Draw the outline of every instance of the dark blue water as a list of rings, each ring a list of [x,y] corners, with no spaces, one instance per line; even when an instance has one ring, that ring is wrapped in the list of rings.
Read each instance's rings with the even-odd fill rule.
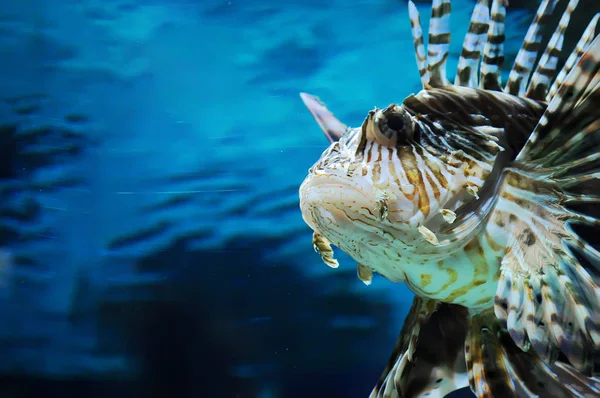
[[[356,277],[356,264],[339,252],[340,269],[328,269],[312,250],[310,229],[302,222],[297,195],[299,183],[328,144],[297,95],[301,90],[318,95],[347,123],[357,126],[370,108],[400,101],[420,88],[405,2],[400,0],[346,1],[200,0],[196,1],[84,0],[3,1],[0,7],[0,346],[0,397],[255,397],[260,398],[331,397],[366,397],[384,368],[413,296],[403,287],[378,278],[367,288]],[[456,32],[448,71],[453,71],[474,1],[455,0],[451,28]],[[527,9],[511,8],[507,58],[514,56],[531,15]],[[426,26],[429,2],[421,2],[422,21]]]

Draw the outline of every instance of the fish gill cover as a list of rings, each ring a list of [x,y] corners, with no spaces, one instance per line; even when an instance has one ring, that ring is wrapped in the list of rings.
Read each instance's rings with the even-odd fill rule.
[[[403,286],[375,282],[368,289],[357,280],[352,266],[327,274],[311,249],[310,234],[299,215],[297,190],[308,166],[326,145],[297,96],[298,91],[319,92],[344,120],[357,124],[374,104],[388,104],[420,89],[406,8],[404,1],[319,2],[231,1],[28,1],[2,2],[0,9],[0,245],[1,251],[0,372],[38,377],[146,379],[136,391],[141,396],[250,396],[273,397],[317,396],[343,391],[346,397],[367,395],[393,343],[412,297]],[[518,28],[509,30],[506,64],[511,64],[531,14],[513,7],[509,16]],[[453,34],[463,38],[474,2],[455,0],[451,26]],[[461,41],[453,41],[449,68],[456,64]],[[167,372],[169,360],[179,365]]]

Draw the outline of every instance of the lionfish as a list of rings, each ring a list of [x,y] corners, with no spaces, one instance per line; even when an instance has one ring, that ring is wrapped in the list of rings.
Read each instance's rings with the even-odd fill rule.
[[[409,11],[417,63],[423,90],[387,107],[370,111],[360,128],[350,128],[337,119],[317,97],[304,93],[300,95],[331,143],[311,169],[300,188],[300,205],[303,218],[313,231],[313,246],[327,265],[337,268],[332,246],[336,246],[358,262],[358,277],[369,285],[375,272],[394,282],[404,282],[416,296],[385,371],[371,393],[371,397],[440,397],[467,386],[479,397],[541,396],[545,397],[600,396],[600,379],[596,378],[600,356],[600,252],[593,241],[600,232],[600,40],[595,34],[600,15],[594,16],[560,71],[558,66],[566,28],[579,1],[570,0],[545,49],[542,45],[544,25],[551,19],[557,0],[542,0],[504,85],[500,80],[504,53],[506,0],[477,0],[452,84],[445,75],[450,39],[450,0],[433,0],[426,53],[418,9],[409,1]]]

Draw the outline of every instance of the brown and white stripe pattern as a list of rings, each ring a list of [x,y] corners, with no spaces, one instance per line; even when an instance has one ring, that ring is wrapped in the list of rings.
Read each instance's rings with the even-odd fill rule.
[[[577,144],[582,142],[586,133],[596,133],[598,129],[598,120],[588,107],[577,107],[584,99],[588,100],[589,96],[599,96],[598,87],[600,76],[600,36],[597,36],[589,46],[585,54],[580,57],[575,68],[569,72],[560,88],[553,97],[539,123],[516,160],[524,162],[539,159],[546,157],[546,164],[558,158],[567,155],[572,155],[573,150],[579,148]],[[572,129],[570,133],[564,132],[566,125]],[[576,135],[572,133],[574,127],[578,127]],[[584,109],[588,114],[582,113]]]
[[[567,62],[560,74],[556,75],[559,54],[562,48],[565,32],[571,17],[580,0],[571,0],[563,14],[558,25],[538,63],[536,64],[542,41],[542,30],[550,17],[558,0],[543,0],[529,29],[511,70],[506,85],[502,87],[500,73],[504,58],[506,0],[492,0],[490,16],[489,0],[478,0],[472,15],[468,33],[465,37],[455,79],[455,86],[477,87],[489,90],[502,90],[511,95],[539,100],[550,101],[568,72],[593,39],[598,18],[594,18]],[[419,14],[413,2],[409,1],[409,12],[417,62],[424,88],[447,86],[446,67],[450,40],[449,21],[451,9],[449,0],[437,0],[433,3],[429,31],[429,42],[426,54]],[[478,66],[480,70],[476,79]]]
[[[571,224],[583,224],[596,228],[600,227],[600,219],[569,209],[570,204],[598,205],[600,197],[592,184],[600,178],[600,152],[597,143],[600,138],[600,123],[597,112],[600,107],[600,37],[597,37],[587,48],[552,99],[534,132],[518,157],[522,164],[534,166],[537,173],[524,173],[516,169],[509,172],[494,213],[513,215],[508,231],[510,238],[497,293],[496,314],[504,321],[515,343],[523,349],[531,345],[541,358],[550,363],[561,351],[578,370],[588,373],[593,368],[594,358],[593,353],[600,349],[600,288],[595,269],[586,268],[586,264],[600,264],[600,252],[581,238]],[[579,189],[583,188],[590,193],[582,195]]]
[[[557,0],[544,0],[539,7],[534,20],[527,32],[522,46],[518,53],[511,71],[504,91],[510,94],[518,96],[525,96],[527,86],[530,73],[534,66],[541,46],[542,36],[542,27],[546,24],[552,13],[556,4]]]
[[[542,56],[537,65],[527,89],[525,96],[529,98],[540,100],[545,100],[551,81],[555,76],[558,64],[558,57],[562,48],[565,32],[569,24],[572,13],[574,12],[580,0],[571,0],[561,18],[559,24],[551,38]]]
[[[433,0],[431,16],[429,28],[429,40],[426,54],[419,12],[413,2],[409,0],[409,13],[417,63],[421,78],[422,83],[424,87],[440,87],[449,84],[446,74],[446,63],[449,51],[450,35],[449,19],[451,11],[450,0]]]
[[[481,57],[482,49],[486,41],[489,25],[490,15],[489,0],[479,0],[473,11],[469,28],[464,40],[462,49],[458,64],[454,85],[458,86],[473,87],[477,87],[478,75],[478,69]]]
[[[600,14],[596,14],[584,32],[575,49],[569,56],[563,68],[556,78],[550,89],[546,98],[546,101],[550,101],[564,82],[565,78],[588,48],[595,37],[596,28],[600,17]]]
[[[416,59],[421,81],[424,87],[428,86],[430,81],[430,76],[426,52],[424,43],[423,32],[418,11],[415,5],[412,1],[409,1],[409,13],[411,24],[412,34],[415,51]]]
[[[546,364],[532,352],[526,352],[515,346],[507,332],[496,321],[493,312],[485,311],[471,317],[468,328],[468,333],[465,346],[465,352],[469,382],[472,390],[477,397],[493,398],[498,397],[543,397],[552,396],[553,398],[594,397],[600,395],[600,383],[597,378],[589,377],[577,372],[570,366],[564,363]]]
[[[573,222],[600,226],[600,221],[589,216],[577,214],[559,205],[560,200],[557,194],[548,193],[546,180],[533,181],[528,177],[515,171],[506,179],[494,215],[505,215],[499,219],[508,233],[509,239],[500,278],[495,307],[498,318],[504,322],[513,340],[521,348],[526,350],[531,346],[543,361],[551,364],[561,351],[579,371],[590,372],[593,367],[593,354],[600,346],[600,288],[592,275],[595,271],[588,270],[573,253],[586,258],[593,263],[600,263],[600,253],[580,238],[566,223]],[[566,250],[567,246],[575,249]],[[549,261],[553,266],[546,266]]]
[[[451,10],[451,5],[449,0],[433,0],[430,23],[428,46],[427,50],[428,56],[428,64],[430,75],[430,85],[434,87],[440,87],[448,84],[446,73],[446,63],[449,51],[450,39],[450,30],[449,21]]]
[[[501,91],[500,70],[504,60],[504,54],[503,47],[505,39],[505,16],[506,12],[504,0],[494,0],[492,4],[491,15],[491,22],[489,28],[487,41],[485,45],[483,62],[481,64],[481,75],[479,87],[483,89],[490,90]]]

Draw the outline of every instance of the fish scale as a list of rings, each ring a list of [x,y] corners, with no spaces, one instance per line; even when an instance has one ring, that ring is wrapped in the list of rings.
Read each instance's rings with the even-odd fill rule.
[[[394,282],[404,282],[417,295],[386,368],[370,397],[440,397],[467,385],[479,397],[539,396],[570,397],[600,396],[600,380],[596,377],[600,360],[600,250],[587,239],[600,231],[600,219],[585,210],[600,204],[600,37],[594,37],[599,15],[594,16],[561,71],[557,71],[558,55],[578,0],[570,0],[545,50],[541,48],[542,32],[558,1],[542,0],[503,88],[500,78],[507,2],[503,0],[479,0],[475,6],[452,85],[445,76],[450,40],[449,21],[451,10],[450,0],[433,0],[429,30],[429,47],[425,48],[418,9],[410,0],[408,7],[416,59],[423,90],[399,103],[369,112],[361,127],[351,129],[337,119],[318,98],[302,92],[301,97],[332,144],[310,170],[300,189],[300,206],[304,220],[314,230],[314,246],[328,265],[337,267],[332,246],[336,246],[358,262],[357,275],[369,285],[375,272]]]

